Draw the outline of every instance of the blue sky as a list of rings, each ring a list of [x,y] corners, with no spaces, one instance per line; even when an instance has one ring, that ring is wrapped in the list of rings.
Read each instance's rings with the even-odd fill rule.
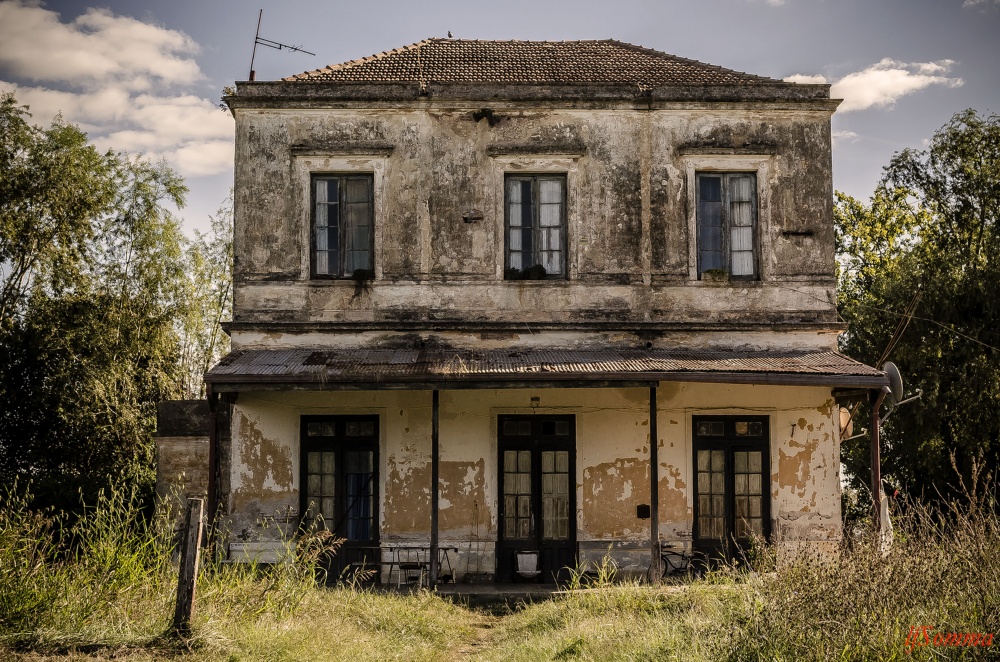
[[[188,207],[180,211],[187,228],[205,229],[209,216],[224,199],[232,181],[232,119],[215,107],[223,86],[247,78],[258,10],[263,8],[262,36],[311,50],[316,56],[259,48],[255,66],[258,80],[272,79],[376,53],[451,31],[455,37],[475,39],[578,39],[613,38],[755,74],[798,80],[822,80],[833,84],[833,95],[846,100],[834,117],[834,186],[852,195],[867,199],[892,153],[907,147],[919,148],[954,113],[968,107],[1000,113],[1000,0],[702,0],[696,3],[667,0],[545,0],[478,3],[441,0],[338,3],[303,0],[240,2],[233,0],[114,0],[99,2],[0,0],[0,90],[14,90],[20,102],[30,104],[36,123],[47,124],[56,112],[83,127],[98,145],[164,158],[185,177],[191,190]]]

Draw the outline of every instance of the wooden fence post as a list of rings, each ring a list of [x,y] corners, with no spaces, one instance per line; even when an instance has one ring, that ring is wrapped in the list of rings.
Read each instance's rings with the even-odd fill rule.
[[[176,606],[173,624],[174,631],[179,635],[188,636],[191,631],[191,621],[195,604],[195,592],[200,553],[200,545],[203,527],[204,505],[203,499],[191,498],[188,502],[184,534],[181,550],[180,568],[178,580]]]

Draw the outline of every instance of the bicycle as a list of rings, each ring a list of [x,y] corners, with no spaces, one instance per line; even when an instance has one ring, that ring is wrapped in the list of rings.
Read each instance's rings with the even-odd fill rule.
[[[647,583],[658,583],[667,578],[674,578],[688,580],[700,577],[705,568],[707,557],[704,553],[688,549],[687,547],[669,543],[661,543],[660,550],[660,562],[650,564],[646,574]]]

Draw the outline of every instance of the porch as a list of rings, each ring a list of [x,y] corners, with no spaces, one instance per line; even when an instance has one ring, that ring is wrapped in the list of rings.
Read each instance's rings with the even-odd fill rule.
[[[475,593],[482,584],[464,584],[467,576],[485,580],[552,582],[567,568],[586,566],[610,553],[626,575],[642,576],[662,541],[694,547],[754,533],[796,545],[835,546],[839,538],[839,423],[831,393],[833,387],[874,388],[884,384],[883,373],[831,352],[679,353],[659,350],[635,351],[438,352],[393,350],[251,350],[232,353],[206,376],[214,399],[232,405],[231,420],[218,427],[212,445],[219,478],[211,491],[233,530],[249,539],[292,534],[303,520],[319,514],[345,543],[345,564],[353,549],[379,547],[379,563],[392,566],[382,583],[399,584],[398,548],[426,547],[426,560],[418,561],[430,587]],[[443,584],[442,550],[455,550],[448,558],[456,584]],[[538,567],[522,566],[518,555],[535,553]],[[511,584],[511,591],[537,591]]]

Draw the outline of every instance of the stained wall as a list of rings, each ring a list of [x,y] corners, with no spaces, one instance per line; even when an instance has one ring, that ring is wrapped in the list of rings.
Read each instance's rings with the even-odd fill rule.
[[[576,524],[581,562],[596,562],[609,551],[625,572],[642,573],[648,564],[649,520],[639,519],[636,506],[650,503],[648,388],[612,389],[529,389],[442,391],[440,398],[440,543],[460,550],[453,558],[458,572],[493,572],[497,526],[498,479],[496,422],[498,414],[574,414],[576,418]],[[300,416],[322,414],[379,414],[380,426],[379,526],[382,545],[425,543],[429,540],[431,484],[430,479],[431,395],[429,391],[243,393],[234,408],[232,456],[227,471],[230,491],[223,497],[228,509],[230,531],[240,540],[270,540],[293,533],[299,517]],[[750,414],[770,416],[771,509],[773,538],[784,555],[804,548],[833,552],[840,538],[839,438],[829,388],[662,383],[659,389],[659,529],[662,541],[690,541],[693,520],[691,416],[709,414]]]

